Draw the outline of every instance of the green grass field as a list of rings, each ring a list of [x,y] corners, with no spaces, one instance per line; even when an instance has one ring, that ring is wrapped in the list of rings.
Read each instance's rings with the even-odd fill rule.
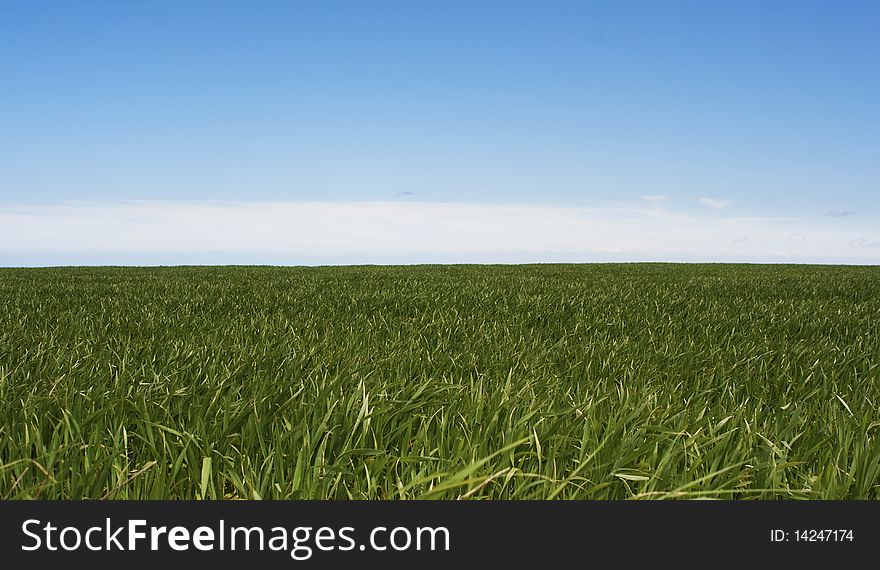
[[[445,266],[302,268],[297,267],[0,269],[0,498],[263,498],[322,499],[477,498],[518,499],[737,498],[880,499],[880,267],[630,264],[626,265]]]

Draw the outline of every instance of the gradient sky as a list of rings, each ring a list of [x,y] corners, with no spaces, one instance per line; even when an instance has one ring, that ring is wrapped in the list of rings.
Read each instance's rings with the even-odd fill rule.
[[[352,2],[230,2],[6,1],[0,10],[0,264],[299,263],[672,260],[880,262],[880,3],[872,1],[591,2],[518,1]]]

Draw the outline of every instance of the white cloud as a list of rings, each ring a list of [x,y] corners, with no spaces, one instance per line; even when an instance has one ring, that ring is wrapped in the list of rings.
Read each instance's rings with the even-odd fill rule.
[[[656,194],[652,195],[644,195],[639,198],[644,201],[650,204],[658,204],[664,202],[667,198],[667,196],[663,194]]]
[[[798,232],[797,232],[790,234],[786,239],[786,241],[793,242],[806,240],[806,236],[802,233]]]
[[[880,247],[880,241],[873,241],[863,238],[857,238],[850,241],[850,245],[857,247]]]
[[[478,262],[663,260],[688,261],[770,261],[782,246],[779,234],[793,236],[810,221],[802,219],[759,217],[700,217],[653,206],[580,207],[532,204],[435,203],[407,201],[363,202],[172,202],[131,201],[106,203],[71,203],[47,206],[0,208],[0,261],[13,259],[25,264],[43,260],[112,259],[114,263],[150,264],[150,260],[174,259],[176,263],[249,263],[264,260],[285,264],[314,263]],[[880,249],[867,239],[851,240],[853,228],[826,227],[814,220],[807,249],[800,249],[795,260],[857,259],[861,262],[880,262]],[[867,234],[876,220],[864,220],[864,230]]]
[[[724,209],[731,205],[732,202],[729,200],[720,199],[708,197],[702,197],[698,199],[699,203],[713,209],[720,210]]]

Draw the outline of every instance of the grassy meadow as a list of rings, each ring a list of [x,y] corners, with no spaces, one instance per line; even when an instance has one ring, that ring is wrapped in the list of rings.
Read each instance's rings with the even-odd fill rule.
[[[807,499],[880,499],[880,267],[723,265],[608,264],[594,265],[347,267],[298,268],[227,267],[0,269],[0,498],[225,499],[660,499],[664,498]]]

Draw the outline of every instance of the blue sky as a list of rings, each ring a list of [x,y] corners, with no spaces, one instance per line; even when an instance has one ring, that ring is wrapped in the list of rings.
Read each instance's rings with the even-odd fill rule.
[[[880,262],[880,37],[880,4],[873,2],[739,1],[731,2],[267,2],[3,2],[0,13],[0,265],[115,263],[312,263],[458,261],[580,261],[643,260]]]

